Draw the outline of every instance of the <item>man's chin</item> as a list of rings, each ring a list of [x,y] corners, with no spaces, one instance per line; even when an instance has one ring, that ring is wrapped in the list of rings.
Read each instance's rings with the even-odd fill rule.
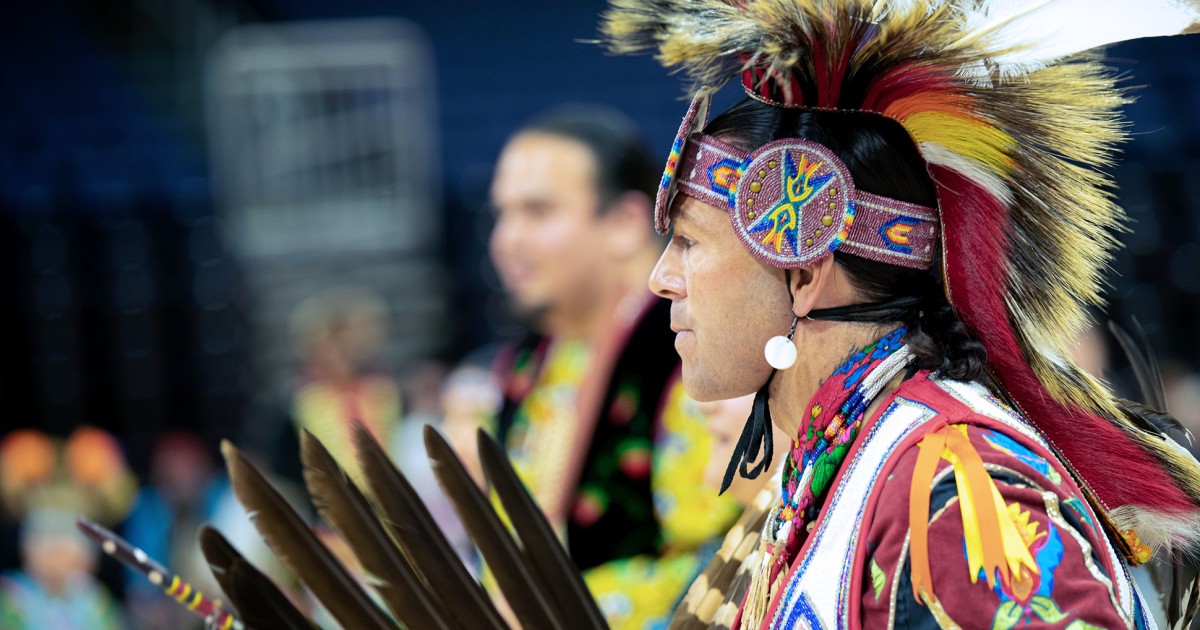
[[[509,307],[514,317],[524,325],[537,330],[542,330],[552,309],[551,305],[544,301],[536,300],[526,300],[514,295],[509,295]]]
[[[726,379],[717,374],[711,373],[695,365],[690,365],[691,361],[683,360],[682,365],[682,382],[685,393],[696,402],[703,403],[709,403],[742,397],[756,392],[756,390],[742,391],[743,387],[739,387],[730,379]]]
[[[690,361],[682,360],[682,382],[685,393],[696,402],[706,403],[722,399],[717,395],[712,380],[712,375],[703,374],[698,366],[690,365]]]

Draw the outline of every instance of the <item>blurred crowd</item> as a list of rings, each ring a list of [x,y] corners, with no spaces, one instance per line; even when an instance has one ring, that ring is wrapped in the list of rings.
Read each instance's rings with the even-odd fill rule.
[[[298,300],[288,320],[288,337],[295,357],[288,385],[232,436],[312,522],[333,552],[355,565],[343,541],[316,518],[304,499],[299,434],[306,431],[322,442],[355,482],[363,481],[351,435],[358,421],[383,445],[420,494],[469,567],[480,568],[458,518],[442,496],[423,452],[422,427],[432,424],[445,434],[481,481],[474,439],[481,428],[500,442],[565,543],[614,627],[643,628],[662,624],[737,515],[770,475],[736,482],[727,496],[717,496],[729,452],[749,411],[749,399],[698,404],[683,393],[667,302],[650,294],[645,282],[662,246],[650,223],[658,166],[631,120],[608,107],[575,105],[548,112],[516,131],[499,158],[490,194],[495,220],[489,249],[514,313],[528,332],[521,340],[486,344],[454,363],[421,360],[400,371],[387,361],[389,308],[386,298],[366,286],[335,285]],[[154,438],[147,475],[136,480],[118,438],[96,427],[80,427],[64,439],[33,428],[10,432],[0,450],[7,545],[20,562],[0,580],[0,619],[4,628],[134,627],[147,629],[197,627],[200,621],[136,572],[105,569],[98,551],[73,528],[79,516],[113,527],[131,543],[206,593],[220,594],[198,547],[196,532],[203,523],[217,526],[247,558],[286,584],[293,583],[258,538],[202,432],[176,428]],[[301,593],[294,596],[325,623],[333,623]]]

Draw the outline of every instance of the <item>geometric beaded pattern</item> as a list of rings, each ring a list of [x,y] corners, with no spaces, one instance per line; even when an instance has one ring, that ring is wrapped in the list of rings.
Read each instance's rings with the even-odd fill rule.
[[[693,101],[675,139],[656,201],[655,224],[661,234],[669,228],[669,206],[676,192],[682,192],[712,206],[727,209],[737,235],[752,254],[770,266],[796,268],[811,265],[839,249],[875,261],[912,268],[930,269],[940,233],[937,210],[857,190],[846,166],[828,147],[797,137],[771,142],[748,154],[720,140],[697,132],[705,124],[710,94],[702,89]]]

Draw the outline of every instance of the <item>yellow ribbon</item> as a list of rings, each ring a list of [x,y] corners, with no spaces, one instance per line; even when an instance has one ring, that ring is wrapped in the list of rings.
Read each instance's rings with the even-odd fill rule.
[[[967,425],[947,425],[927,434],[918,445],[919,449],[910,491],[910,547],[914,595],[920,603],[935,600],[928,556],[928,538],[930,491],[939,460],[948,461],[953,468],[962,518],[964,539],[971,580],[975,584],[982,569],[989,585],[994,587],[997,571],[1005,588],[1011,588],[1013,575],[1023,584],[1030,576],[1040,573],[1027,544],[1037,537],[1032,531],[1028,543],[1022,536],[1018,521],[1028,521],[1028,514],[1021,512],[1018,504],[1007,505],[967,435]]]

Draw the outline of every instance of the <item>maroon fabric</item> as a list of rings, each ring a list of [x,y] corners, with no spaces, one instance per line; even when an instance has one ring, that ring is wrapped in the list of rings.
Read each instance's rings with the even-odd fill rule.
[[[988,193],[954,171],[931,164],[930,173],[938,184],[939,206],[941,211],[946,289],[951,304],[987,348],[990,365],[1002,385],[1107,507],[1134,505],[1171,514],[1196,509],[1190,499],[1148,453],[1107,420],[1077,408],[1070,410],[1054,400],[1030,367],[1009,323],[1004,301],[1007,286],[1008,218],[1006,210]],[[1121,470],[1114,470],[1111,461],[1122,461]]]
[[[935,408],[943,413],[921,431],[922,435],[948,423],[967,424],[969,441],[981,457],[1007,505],[1016,504],[1037,528],[1027,546],[1041,570],[1024,587],[991,588],[981,574],[972,582],[966,558],[962,522],[953,472],[940,479],[935,475],[928,540],[934,592],[946,616],[963,628],[1064,628],[1079,621],[1103,628],[1126,627],[1116,605],[1112,587],[1088,568],[1089,562],[1109,580],[1117,570],[1105,548],[1105,533],[1064,467],[1048,452],[1002,424],[975,413],[922,376],[906,382],[897,394]],[[905,539],[909,532],[909,502],[911,482],[918,451],[916,440],[893,456],[884,482],[874,490],[874,503],[864,524],[867,534],[858,553],[858,569],[854,587],[861,597],[861,628],[887,627],[893,596],[896,607],[895,627],[937,627],[934,612],[913,599]],[[937,469],[941,473],[951,464],[941,460]]]
[[[902,442],[880,469],[881,480],[868,499],[861,527],[865,533],[853,557],[849,628],[886,628],[891,614],[896,628],[939,628],[949,621],[961,628],[1066,628],[1079,621],[1100,628],[1127,628],[1127,621],[1121,616],[1111,580],[1115,573],[1124,570],[1107,550],[1104,530],[1064,466],[1051,453],[997,420],[978,414],[930,380],[923,370],[892,392],[878,408],[886,410],[893,398],[909,399],[937,411],[938,415]],[[1027,546],[1039,567],[1038,575],[1025,575],[1027,588],[1010,585],[993,589],[980,573],[973,582],[966,559],[962,520],[954,476],[947,461],[940,461],[930,501],[929,549],[933,591],[938,601],[937,611],[914,600],[906,540],[910,533],[909,502],[913,473],[922,437],[948,424],[967,426],[969,440],[982,459],[1006,505],[1015,504],[1035,527]],[[883,411],[870,418],[848,456],[852,458]],[[777,594],[764,621],[765,628],[774,617],[786,584]],[[842,470],[833,481],[834,487],[841,483]],[[819,528],[827,514],[823,512],[816,523]],[[808,539],[798,556],[807,554]],[[1135,601],[1134,617],[1141,613]]]

